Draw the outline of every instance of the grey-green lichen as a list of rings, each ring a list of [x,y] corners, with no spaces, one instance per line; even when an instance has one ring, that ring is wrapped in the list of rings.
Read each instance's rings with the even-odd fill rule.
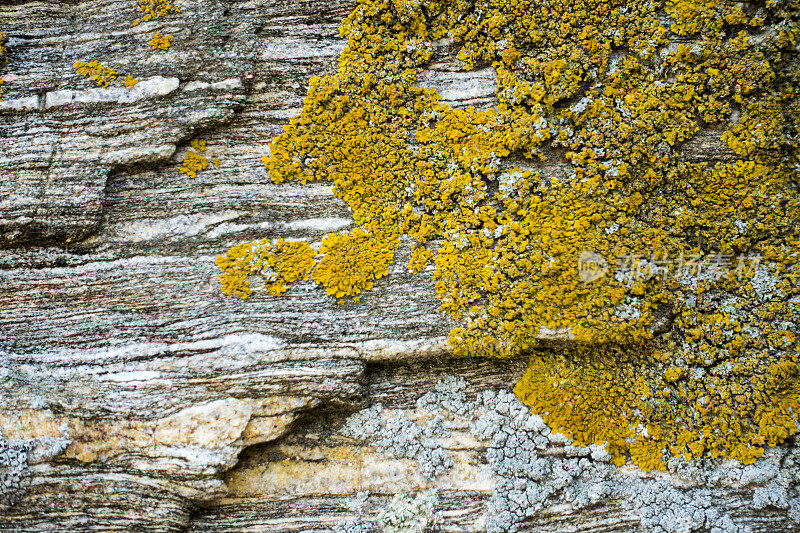
[[[372,523],[365,520],[362,515],[366,504],[370,494],[366,491],[360,491],[353,497],[345,499],[345,505],[349,511],[357,515],[356,518],[340,520],[333,528],[334,533],[375,533],[376,529]]]
[[[21,499],[27,491],[32,479],[31,465],[45,461],[58,455],[65,450],[70,441],[64,428],[65,435],[61,437],[48,437],[37,439],[15,440],[11,441],[6,440],[0,432],[0,511],[7,510]]]
[[[719,494],[743,495],[753,509],[769,509],[800,525],[800,447],[793,445],[767,449],[763,457],[751,465],[720,459],[696,462],[670,458],[665,467],[671,476],[666,477],[631,467],[622,471],[611,464],[612,457],[602,445],[574,446],[566,436],[552,431],[539,415],[534,414],[509,390],[487,390],[469,399],[465,379],[448,376],[421,397],[412,411],[370,408],[351,418],[349,424],[361,426],[360,437],[369,439],[390,439],[382,420],[392,417],[410,419],[440,420],[443,427],[468,427],[471,435],[487,444],[486,466],[494,483],[486,505],[485,528],[488,533],[514,532],[529,520],[565,506],[578,510],[597,505],[615,503],[638,517],[640,530],[644,533],[747,533],[749,528],[735,521],[733,510]],[[398,501],[411,502],[410,496],[399,496]]]
[[[423,427],[409,419],[405,413],[384,409],[381,403],[350,416],[339,432],[343,435],[365,441],[378,450],[399,458],[413,459],[419,464],[421,473],[427,478],[432,479],[446,471],[453,466],[453,461],[436,438],[443,435],[444,429],[436,418]]]
[[[342,520],[335,525],[333,529],[334,533],[375,533],[375,529],[372,524],[366,521],[362,517],[350,520]]]
[[[427,533],[433,531],[439,520],[435,511],[438,499],[437,489],[429,489],[414,496],[402,494],[396,495],[385,509],[378,514],[377,521],[381,531],[385,533]]]

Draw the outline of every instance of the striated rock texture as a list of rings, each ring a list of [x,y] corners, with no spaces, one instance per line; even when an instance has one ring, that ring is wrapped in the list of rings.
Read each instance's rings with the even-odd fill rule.
[[[300,282],[281,299],[263,295],[242,304],[220,294],[213,257],[239,242],[280,236],[318,242],[325,233],[351,226],[350,212],[327,185],[272,184],[260,159],[287,119],[299,112],[310,76],[332,72],[343,47],[337,28],[356,2],[186,0],[180,11],[132,26],[142,13],[129,0],[61,1],[0,2],[0,32],[7,34],[0,125],[0,531],[407,531],[440,528],[445,531],[637,531],[793,531],[799,527],[796,458],[792,443],[772,451],[749,470],[732,463],[673,467],[666,473],[616,472],[599,452],[593,455],[548,435],[506,392],[524,372],[525,362],[449,359],[446,338],[452,322],[439,310],[429,273],[413,276],[406,269],[411,248],[405,242],[388,275],[357,304],[339,304],[312,283]],[[437,88],[450,106],[492,106],[496,82],[492,69],[463,72],[445,45],[418,83]],[[139,80],[135,86],[102,88],[74,72],[73,63],[95,61]],[[207,140],[206,156],[220,160],[191,178],[179,171],[193,139]],[[714,137],[693,140],[697,161],[726,157]],[[174,36],[168,51],[154,50],[147,44],[156,32]],[[359,431],[348,433],[347,416],[370,406]]]

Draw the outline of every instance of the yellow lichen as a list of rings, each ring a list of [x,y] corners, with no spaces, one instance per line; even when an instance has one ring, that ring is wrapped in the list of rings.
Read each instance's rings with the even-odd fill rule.
[[[190,146],[199,152],[205,152],[207,143],[205,140],[201,139],[195,139],[190,142]]]
[[[415,240],[410,269],[419,272],[431,266],[440,307],[460,324],[449,335],[455,354],[503,356],[531,353],[530,368],[516,388],[517,395],[552,426],[581,444],[605,443],[616,465],[631,460],[646,469],[663,468],[665,456],[730,457],[747,463],[798,430],[798,348],[796,338],[800,324],[800,220],[798,119],[800,115],[797,4],[768,2],[754,11],[727,0],[604,1],[600,0],[443,1],[401,2],[362,0],[340,29],[348,41],[335,75],[312,78],[302,113],[291,120],[263,160],[274,182],[325,180],[353,211],[354,231],[326,237],[313,278],[338,298],[356,297],[386,273],[401,234]],[[485,109],[455,109],[443,103],[436,91],[417,86],[418,76],[444,37],[460,45],[458,56],[468,68],[491,65],[497,76],[496,105]],[[699,163],[691,143],[702,129],[717,137],[719,158]],[[584,256],[608,262],[608,272],[582,278],[575,263]],[[567,332],[573,344],[546,350],[540,342],[543,332]]]
[[[195,178],[198,172],[208,167],[208,161],[206,157],[189,150],[186,154],[182,165],[179,170],[179,172],[185,174],[191,178]]]
[[[173,39],[172,35],[164,35],[160,33],[155,33],[149,43],[151,48],[155,50],[157,49],[165,51],[169,49]]]
[[[222,272],[219,277],[223,293],[245,299],[252,295],[251,278],[255,276],[260,277],[264,284],[264,291],[272,295],[279,296],[288,289],[287,283],[292,283],[301,280],[308,280],[317,252],[305,242],[287,241],[282,239],[273,245],[266,240],[234,246],[224,255],[218,255],[215,263]]]
[[[165,16],[171,13],[180,13],[181,7],[175,4],[170,0],[138,0],[137,5],[138,9],[143,15],[132,23],[134,27],[141,23],[152,20],[152,19]]]
[[[0,68],[5,64],[5,60],[4,56],[6,49],[5,45],[6,35],[4,32],[0,31]],[[2,78],[0,78],[0,97],[2,96],[3,82]]]
[[[190,142],[190,146],[198,151],[196,152],[189,149],[186,154],[182,165],[178,171],[192,178],[196,178],[198,172],[205,170],[208,166],[209,162],[206,156],[201,153],[206,151],[206,141],[201,139],[195,139]]]
[[[388,275],[388,266],[392,261],[398,244],[397,240],[369,234],[360,227],[348,233],[340,235],[330,234],[323,240],[319,251],[323,258],[314,270],[313,277],[315,282],[325,287],[328,294],[342,299],[350,297],[357,302],[360,298],[359,294],[363,291],[372,289],[374,281]]]
[[[129,75],[123,80],[123,82],[124,86],[130,89],[134,87],[140,81],[136,79]]]
[[[115,69],[102,66],[97,60],[86,63],[87,62],[77,61],[72,65],[78,75],[87,77],[95,81],[100,86],[106,88],[117,79],[117,73]]]

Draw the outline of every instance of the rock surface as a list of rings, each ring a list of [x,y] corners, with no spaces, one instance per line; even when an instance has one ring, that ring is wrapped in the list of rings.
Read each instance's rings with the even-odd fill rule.
[[[452,324],[439,310],[429,274],[413,276],[406,270],[410,248],[404,247],[391,272],[356,304],[340,305],[311,283],[299,283],[283,298],[259,296],[243,304],[220,294],[213,259],[232,245],[257,238],[296,237],[316,242],[327,232],[350,226],[349,212],[326,185],[272,184],[260,159],[283,124],[300,109],[309,77],[332,71],[344,43],[338,38],[338,24],[354,8],[354,1],[185,0],[180,13],[132,26],[139,14],[133,1],[62,1],[0,3],[0,30],[9,35],[0,121],[0,531],[331,531],[351,520],[366,532],[394,495],[438,489],[435,521],[446,531],[481,531],[487,528],[487,508],[500,481],[488,451],[501,445],[471,433],[469,416],[419,408],[415,402],[449,375],[463,375],[470,402],[483,390],[508,390],[524,371],[525,361],[449,360],[445,338]],[[693,496],[692,487],[714,487],[703,510],[721,508],[737,523],[754,531],[793,531],[796,496],[790,445],[760,463],[757,479],[730,481],[687,481],[674,471],[659,478]],[[416,421],[443,415],[445,433],[423,437],[454,462],[445,472],[428,480],[413,459],[342,435],[347,414],[376,403]],[[553,496],[541,510],[521,519],[531,531],[662,531],[645,525],[648,507],[608,491],[586,506]],[[438,89],[451,106],[492,106],[495,80],[491,68],[463,73],[445,51],[418,82]],[[94,60],[140,80],[134,87],[100,88],[73,72],[73,62]],[[191,179],[179,171],[191,139],[207,139],[207,154],[220,160]],[[722,157],[713,137],[697,137],[697,160]],[[147,43],[154,32],[174,35],[169,51],[153,51]],[[562,459],[575,452],[548,440],[543,454]],[[681,499],[655,509],[681,509]],[[712,529],[710,517],[696,527]]]

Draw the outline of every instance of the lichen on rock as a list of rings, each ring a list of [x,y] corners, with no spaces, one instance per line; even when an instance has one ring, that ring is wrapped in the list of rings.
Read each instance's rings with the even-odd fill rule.
[[[7,37],[4,32],[0,31],[0,69],[4,66],[6,60],[4,56],[5,56],[6,49],[5,42]],[[3,82],[2,78],[0,78],[0,98],[2,95],[2,88]]]
[[[115,69],[102,65],[97,59],[90,62],[77,61],[72,65],[78,75],[87,77],[97,83],[100,87],[107,88],[117,80],[117,72]]]
[[[65,450],[70,441],[66,435],[61,437],[46,437],[38,439],[16,440],[8,441],[0,433],[0,512],[7,511],[24,496],[30,486],[32,475],[30,468],[31,464],[47,460],[60,454]]]
[[[144,22],[147,22],[157,18],[166,16],[172,13],[180,13],[181,7],[170,0],[137,0],[137,7],[141,14],[142,14],[140,18],[135,20],[132,25],[136,26]]]
[[[278,296],[288,289],[287,283],[292,283],[299,280],[307,280],[314,264],[314,257],[318,254],[307,243],[300,241],[285,241],[281,239],[272,245],[266,239],[256,243],[244,243],[236,246],[223,255],[218,256],[216,264],[223,272],[219,277],[225,294],[245,299],[252,293],[250,277],[259,276],[267,292]]]
[[[432,479],[445,472],[453,466],[453,461],[435,437],[442,435],[442,428],[435,422],[424,427],[410,420],[405,414],[385,410],[381,403],[352,415],[340,431],[343,435],[363,441],[383,452],[399,458],[413,459],[418,463],[420,471],[425,478]]]
[[[378,441],[391,442],[391,434],[400,432],[389,428],[385,422],[389,418],[426,420],[441,420],[444,426],[465,432],[480,442],[481,457],[472,459],[480,470],[458,471],[464,464],[462,459],[448,469],[448,482],[457,486],[459,475],[486,479],[490,494],[482,508],[481,530],[490,533],[514,532],[538,524],[551,528],[553,516],[573,517],[582,510],[623,509],[627,521],[626,529],[652,533],[706,532],[725,533],[746,533],[754,530],[738,516],[743,504],[772,513],[780,520],[798,521],[800,498],[800,449],[793,441],[787,446],[769,448],[754,464],[745,465],[726,459],[707,459],[692,461],[674,457],[667,460],[666,474],[632,466],[622,469],[613,466],[614,457],[601,445],[574,446],[568,436],[551,430],[540,416],[531,412],[512,391],[487,389],[470,396],[465,379],[448,376],[418,399],[413,409],[389,409],[376,405],[352,415],[341,432],[374,443]],[[408,517],[432,515],[412,510],[421,508],[409,493],[399,493],[389,505],[377,494],[379,513],[360,504],[351,509],[358,519],[342,520],[340,531],[370,531],[374,522],[385,527],[379,518],[390,513]],[[461,438],[455,440],[441,439],[449,453],[458,453],[467,434],[458,432]],[[376,446],[377,451],[397,456],[385,444]],[[387,510],[397,502],[401,502],[402,514]],[[734,504],[733,494],[739,495],[741,500]]]
[[[356,250],[360,267],[335,267],[325,254],[312,275],[338,297],[355,297],[387,272],[382,266],[402,234],[414,239],[411,267],[416,272],[431,264],[440,308],[461,324],[449,334],[454,354],[500,356],[532,353],[531,366],[515,392],[551,425],[579,444],[604,443],[618,465],[629,459],[645,468],[664,469],[667,457],[731,457],[747,463],[797,430],[798,368],[800,220],[798,115],[798,6],[794,1],[744,5],[726,1],[604,2],[589,0],[531,2],[408,2],[362,0],[340,29],[348,41],[335,75],[312,78],[302,111],[274,141],[265,163],[274,182],[326,180],[334,184],[334,194],[351,206],[356,230],[386,244]],[[497,76],[497,105],[484,109],[457,109],[443,103],[436,91],[415,84],[443,38],[458,44],[464,69],[490,64]],[[701,132],[711,132],[721,156],[714,163],[690,161],[688,148]],[[587,254],[620,267],[612,274],[583,279],[574,265]],[[538,341],[543,331],[565,331],[574,343],[556,351],[542,351]],[[547,162],[561,162],[562,172],[545,172]],[[330,235],[325,241],[338,242],[348,236]]]
[[[435,530],[438,518],[435,512],[435,508],[438,497],[436,489],[430,489],[415,496],[399,495],[395,496],[387,508],[378,515],[378,523],[381,527],[381,531],[388,533],[422,533]]]

